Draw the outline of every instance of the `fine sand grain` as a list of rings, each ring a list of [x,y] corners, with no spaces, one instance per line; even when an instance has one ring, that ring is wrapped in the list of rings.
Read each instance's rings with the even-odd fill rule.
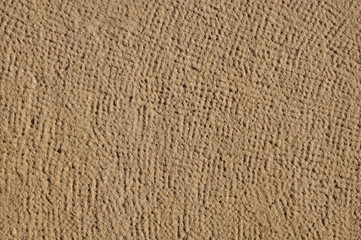
[[[205,240],[235,240],[250,239],[270,240],[361,239],[361,0],[355,0],[255,0],[134,0],[0,0],[0,240],[81,239],[108,240],[112,239]]]

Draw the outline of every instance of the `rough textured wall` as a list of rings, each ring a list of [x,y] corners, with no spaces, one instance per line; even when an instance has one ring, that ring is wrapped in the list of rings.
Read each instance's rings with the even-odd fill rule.
[[[145,1],[1,0],[0,8],[0,239],[190,239],[337,239],[352,240],[361,239],[361,135],[360,130],[361,82],[361,1],[320,1],[299,0],[267,1],[190,1]]]

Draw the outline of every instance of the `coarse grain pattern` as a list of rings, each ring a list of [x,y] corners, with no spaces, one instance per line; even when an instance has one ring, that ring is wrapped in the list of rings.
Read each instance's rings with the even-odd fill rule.
[[[361,240],[361,0],[355,0],[226,0],[4,0],[0,0],[0,240],[136,239],[229,240],[248,239],[303,240],[326,239]]]

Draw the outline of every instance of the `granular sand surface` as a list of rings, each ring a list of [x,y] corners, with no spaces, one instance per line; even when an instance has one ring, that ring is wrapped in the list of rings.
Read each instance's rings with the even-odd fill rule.
[[[361,16],[360,0],[319,1],[307,0],[258,1],[224,0],[133,1],[97,0],[1,0],[0,8],[0,240],[51,239],[160,239],[217,239],[221,240],[250,239],[337,239],[352,240],[361,239]]]

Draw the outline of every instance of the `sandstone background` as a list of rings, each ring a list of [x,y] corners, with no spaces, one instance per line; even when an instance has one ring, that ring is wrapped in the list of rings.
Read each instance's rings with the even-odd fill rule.
[[[138,0],[134,1],[96,0],[2,0],[0,4],[0,239],[219,239],[339,239],[352,240],[361,239],[361,112],[361,4],[359,0],[320,1],[306,0],[255,1],[235,0]]]

